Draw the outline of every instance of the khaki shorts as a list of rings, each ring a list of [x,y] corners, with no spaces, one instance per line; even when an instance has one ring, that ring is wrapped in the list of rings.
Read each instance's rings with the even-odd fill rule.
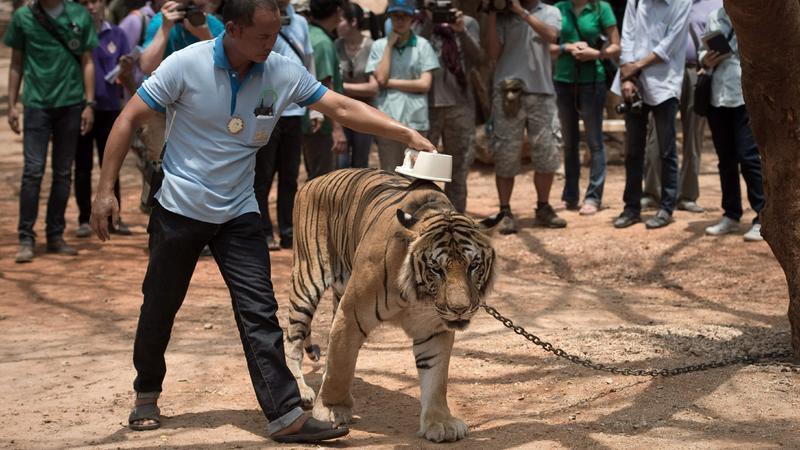
[[[554,173],[559,169],[561,161],[560,143],[555,96],[543,94],[521,94],[521,107],[516,115],[511,117],[505,115],[503,108],[503,96],[499,89],[494,92],[492,109],[493,119],[493,130],[490,149],[495,162],[496,175],[505,178],[515,177],[521,170],[521,155],[524,132],[527,128],[531,162],[535,172]]]

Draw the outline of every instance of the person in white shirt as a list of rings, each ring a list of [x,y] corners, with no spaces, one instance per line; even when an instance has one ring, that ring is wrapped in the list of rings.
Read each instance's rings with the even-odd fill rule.
[[[623,198],[625,205],[624,210],[614,222],[615,228],[624,228],[640,222],[643,172],[648,116],[651,112],[654,117],[662,166],[661,177],[661,202],[657,214],[645,222],[648,229],[661,228],[671,223],[676,204],[678,185],[678,174],[675,121],[683,82],[691,0],[628,0],[622,31],[620,69],[612,90],[623,96],[627,105],[634,106],[640,98],[642,103],[640,107],[631,107],[625,116],[627,138],[625,163],[626,169],[626,184]]]
[[[752,208],[756,213],[752,226],[744,236],[745,241],[763,241],[759,216],[765,202],[761,164],[757,145],[750,126],[750,120],[743,97],[741,82],[741,62],[738,47],[738,42],[730,20],[724,8],[720,8],[710,14],[708,31],[720,31],[727,39],[732,50],[728,56],[704,49],[698,54],[701,62],[712,74],[711,100],[707,117],[715,149],[719,159],[719,169],[724,215],[718,224],[705,228],[708,235],[721,235],[737,231],[739,227],[739,221],[743,213],[742,207],[739,176],[740,171],[745,181],[748,199]]]

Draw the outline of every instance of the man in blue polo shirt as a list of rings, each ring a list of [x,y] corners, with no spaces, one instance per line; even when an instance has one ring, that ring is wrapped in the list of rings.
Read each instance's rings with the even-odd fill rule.
[[[307,442],[335,438],[348,433],[347,428],[332,428],[331,423],[316,420],[303,413],[298,387],[285,362],[282,331],[276,316],[277,306],[270,277],[270,262],[253,187],[255,153],[266,143],[283,111],[291,103],[310,107],[354,130],[400,141],[414,149],[430,151],[436,148],[419,134],[365,104],[329,91],[300,65],[279,54],[270,53],[280,30],[280,16],[275,0],[227,0],[224,12],[226,34],[214,40],[198,43],[168,56],[121,112],[109,138],[96,197],[92,209],[92,226],[102,241],[108,239],[108,217],[118,218],[119,208],[112,190],[135,129],[155,111],[165,111],[173,118],[163,163],[164,179],[148,224],[150,258],[142,289],[144,296],[134,346],[136,404],[129,419],[129,426],[136,430],[158,428],[160,417],[156,403],[166,371],[164,355],[176,313],[184,299],[196,263],[203,246],[209,245],[231,294],[236,321],[257,399],[269,423],[269,436],[277,442]]]

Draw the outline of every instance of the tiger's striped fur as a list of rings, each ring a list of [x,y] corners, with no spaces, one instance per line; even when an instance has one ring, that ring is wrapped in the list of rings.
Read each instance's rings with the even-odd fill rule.
[[[413,182],[397,175],[372,169],[350,169],[333,172],[306,183],[296,197],[294,213],[294,254],[287,343],[287,363],[296,377],[305,405],[314,404],[314,417],[339,424],[350,422],[353,402],[350,392],[358,351],[370,332],[384,321],[400,326],[411,337],[421,384],[420,434],[433,441],[462,439],[467,433],[467,425],[450,414],[446,399],[447,374],[455,330],[463,329],[480,306],[494,279],[494,252],[487,234],[501,219],[495,216],[478,223],[455,210],[442,191],[434,183],[418,180]],[[310,325],[321,297],[327,288],[333,288],[334,311],[322,384],[318,396],[305,383],[302,372],[303,349],[311,348]]]

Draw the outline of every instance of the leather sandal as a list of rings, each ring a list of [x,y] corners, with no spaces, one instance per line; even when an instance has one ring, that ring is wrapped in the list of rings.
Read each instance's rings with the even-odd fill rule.
[[[275,436],[275,434],[269,437],[274,441],[280,443],[313,443],[338,438],[349,434],[349,428],[345,426],[340,426],[333,429],[330,422],[325,422],[309,417],[297,432],[289,434]]]
[[[129,416],[129,429],[136,431],[144,431],[157,429],[161,427],[160,414],[160,410],[156,403],[161,392],[148,392],[146,393],[137,393],[136,400],[147,399],[152,399],[152,402],[134,406]],[[147,420],[154,421],[154,423],[142,424],[141,422]]]

